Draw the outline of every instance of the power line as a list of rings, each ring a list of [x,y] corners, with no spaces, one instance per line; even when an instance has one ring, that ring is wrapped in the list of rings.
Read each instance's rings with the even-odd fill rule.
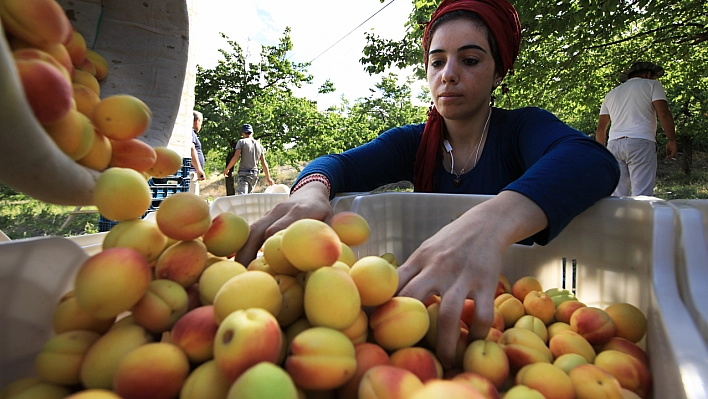
[[[336,42],[322,52],[310,61],[310,64],[316,60],[318,58],[324,54],[343,40],[352,33],[358,29],[367,22],[395,1],[396,0],[391,0],[390,2],[385,5],[375,13],[368,18],[356,27],[351,31],[341,38]]]

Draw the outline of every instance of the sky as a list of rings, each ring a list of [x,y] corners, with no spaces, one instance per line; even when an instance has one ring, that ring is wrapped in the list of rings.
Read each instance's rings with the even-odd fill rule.
[[[293,50],[289,56],[291,61],[300,63],[313,61],[307,72],[314,76],[313,83],[294,93],[299,96],[318,101],[319,108],[324,109],[333,104],[339,104],[342,96],[351,101],[370,95],[370,90],[381,78],[368,76],[359,60],[365,43],[364,32],[373,32],[386,39],[401,40],[405,33],[405,23],[412,9],[412,0],[386,0],[383,4],[376,0],[234,0],[196,0],[196,15],[190,35],[190,45],[195,49],[196,63],[205,68],[214,67],[221,58],[218,48],[228,49],[228,43],[218,35],[221,31],[241,46],[245,53],[249,54],[257,60],[261,50],[261,45],[275,45],[282,36],[286,27],[290,27]],[[337,91],[331,94],[319,95],[316,90],[328,79],[333,82]],[[410,71],[398,71],[400,77],[407,75]]]

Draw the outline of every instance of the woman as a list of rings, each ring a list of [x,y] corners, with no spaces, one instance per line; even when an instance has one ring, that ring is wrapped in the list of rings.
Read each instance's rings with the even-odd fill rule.
[[[618,164],[607,150],[584,134],[567,126],[549,112],[536,108],[505,110],[491,107],[491,95],[513,66],[520,45],[520,26],[515,8],[505,0],[444,0],[432,15],[424,35],[425,67],[434,105],[425,124],[398,127],[386,132],[367,144],[340,154],[318,158],[304,169],[293,188],[291,197],[253,225],[250,240],[239,254],[239,261],[249,263],[266,237],[305,217],[327,220],[332,211],[328,201],[338,192],[371,190],[383,184],[406,180],[413,181],[415,190],[421,192],[482,194],[497,194],[493,198],[471,209],[423,243],[398,269],[400,283],[398,295],[414,297],[422,301],[436,293],[442,297],[438,323],[437,354],[446,369],[453,365],[464,298],[475,299],[475,322],[470,328],[469,339],[485,337],[493,319],[493,301],[504,251],[512,244],[529,238],[542,245],[550,241],[577,215],[613,191],[619,176]]]

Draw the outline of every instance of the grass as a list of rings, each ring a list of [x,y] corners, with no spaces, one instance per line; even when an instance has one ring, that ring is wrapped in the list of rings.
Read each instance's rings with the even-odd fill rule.
[[[45,236],[73,236],[97,233],[99,214],[97,213],[75,215],[66,227],[62,228],[74,206],[61,206],[49,204],[35,200],[0,183],[0,230],[13,240],[27,238]],[[685,176],[681,170],[681,158],[669,160],[660,160],[657,175],[657,188],[654,196],[665,200],[684,199],[708,199],[708,157],[706,153],[694,152],[693,173]],[[226,195],[224,177],[214,173],[206,182],[202,182],[200,196],[211,203],[215,198]],[[287,167],[285,168],[273,168],[272,174],[276,184],[277,182],[291,186],[298,172],[294,169]],[[410,189],[408,185],[390,185],[376,191],[397,191]],[[254,192],[263,192],[267,186],[262,175]],[[96,209],[94,207],[86,207],[82,210]]]

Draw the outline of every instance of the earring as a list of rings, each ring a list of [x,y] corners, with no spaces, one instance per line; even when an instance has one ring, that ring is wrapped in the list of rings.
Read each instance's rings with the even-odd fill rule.
[[[497,81],[496,83],[495,81],[495,87],[498,87],[501,83],[501,81]]]

